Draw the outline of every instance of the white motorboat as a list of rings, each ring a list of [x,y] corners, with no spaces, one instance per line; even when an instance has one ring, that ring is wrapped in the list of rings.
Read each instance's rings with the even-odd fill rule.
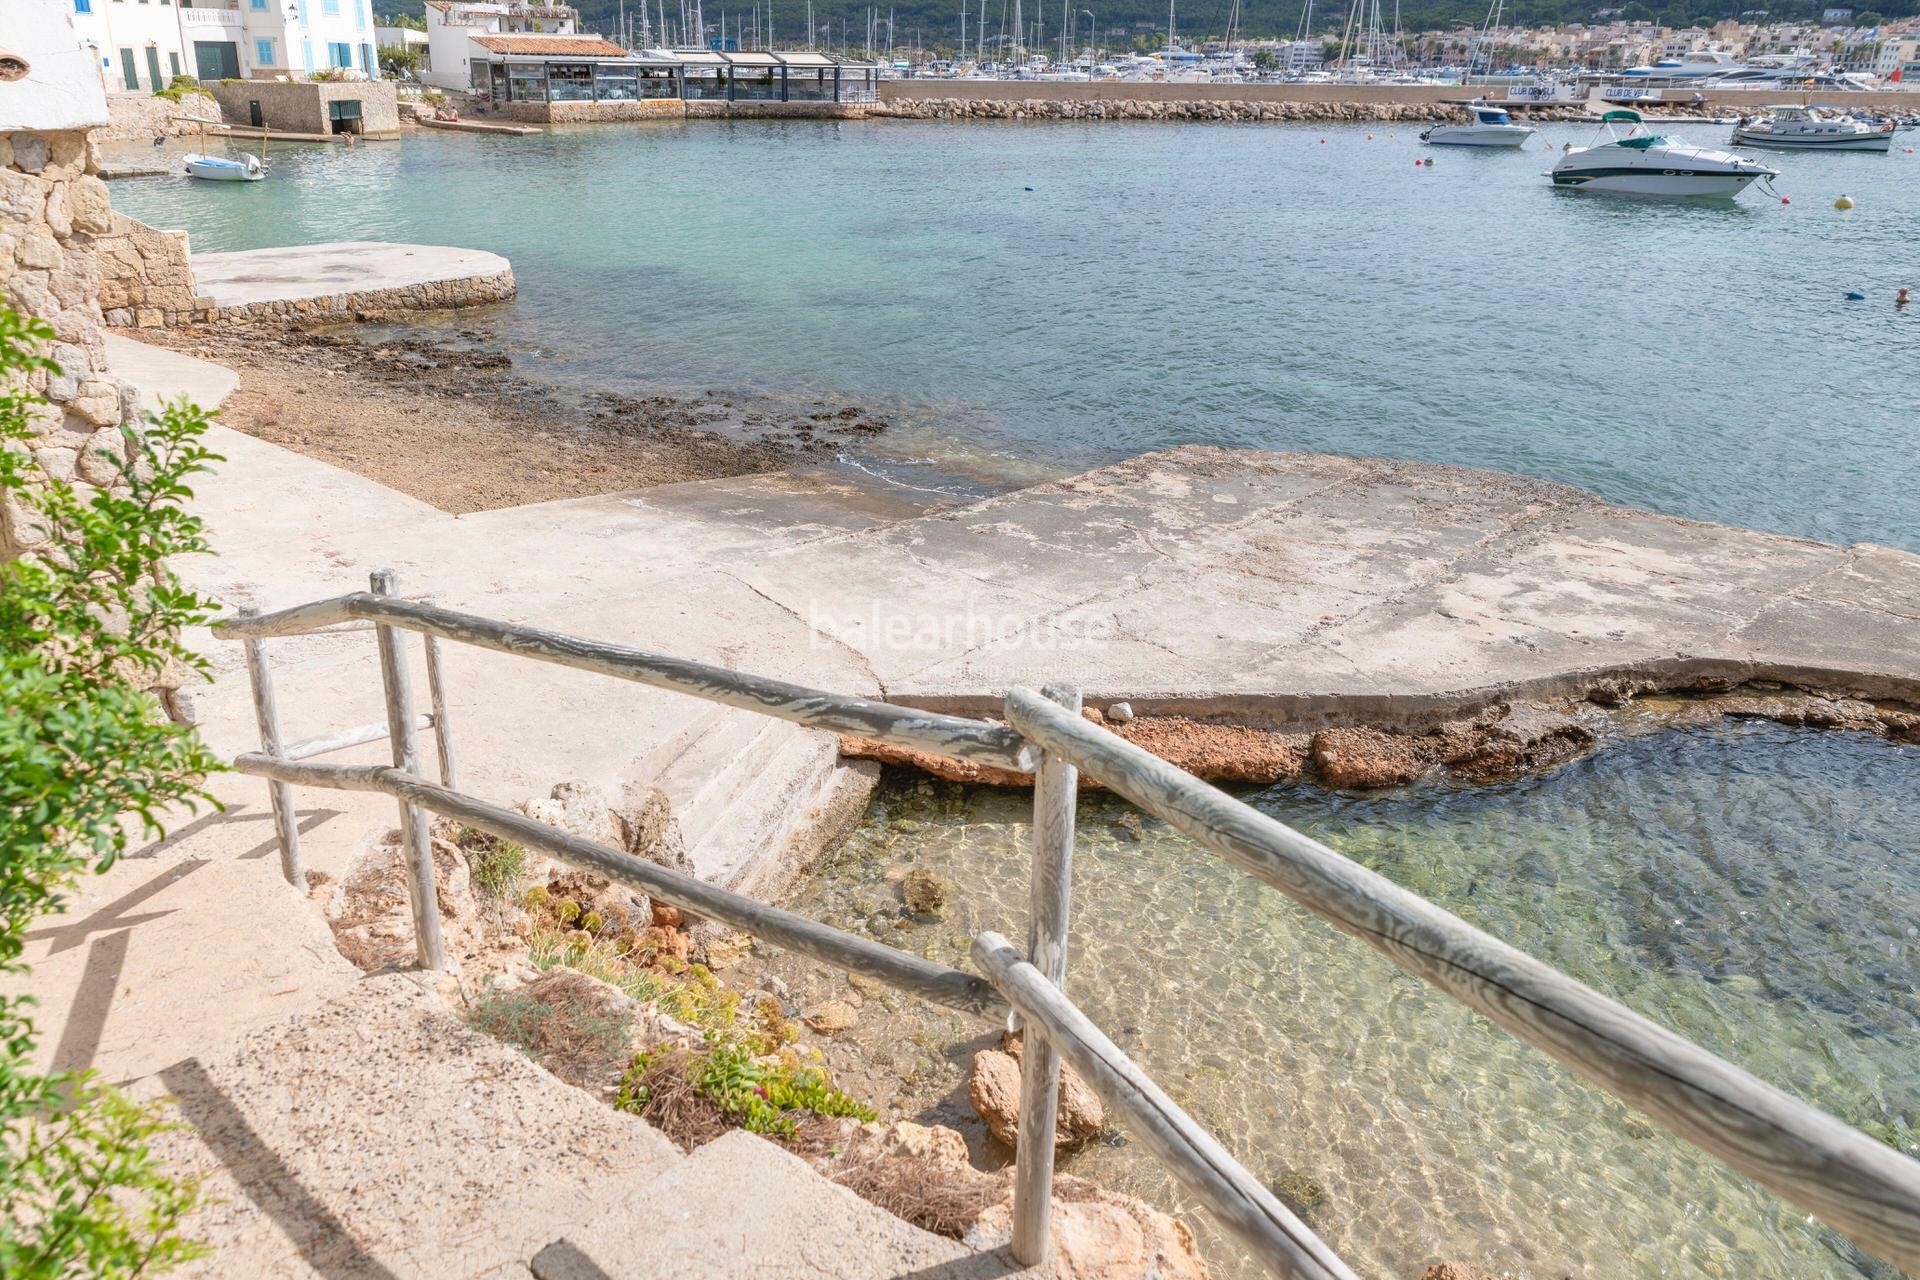
[[[1479,100],[1468,105],[1473,120],[1465,124],[1437,124],[1420,133],[1421,140],[1433,145],[1515,148],[1522,146],[1535,131],[1532,126],[1515,124],[1506,110]]]
[[[1764,114],[1741,120],[1732,133],[1733,144],[1777,149],[1888,152],[1893,139],[1894,125],[1890,119],[1883,124],[1867,123],[1845,113],[1823,112],[1816,108],[1795,104],[1765,107]]]
[[[258,181],[266,176],[267,166],[256,156],[243,153],[239,158],[231,158],[200,154],[189,154],[184,157],[185,172],[191,177],[215,181]]]
[[[1602,114],[1601,131],[1607,140],[1568,150],[1553,167],[1550,178],[1556,187],[1626,194],[1686,197],[1733,198],[1756,180],[1778,176],[1778,171],[1732,153],[1696,147],[1648,131],[1636,111],[1614,110]]]

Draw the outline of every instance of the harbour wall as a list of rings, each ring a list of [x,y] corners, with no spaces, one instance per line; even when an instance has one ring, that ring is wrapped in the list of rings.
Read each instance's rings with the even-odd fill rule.
[[[1046,81],[891,80],[881,82],[876,115],[931,119],[1201,119],[1387,122],[1444,119],[1461,114],[1460,104],[1474,91],[1458,86],[1303,84],[1189,84],[1112,81],[1078,82]],[[1792,92],[1757,90],[1701,91],[1703,102],[1694,103],[1691,90],[1668,90],[1666,100],[1633,104],[1651,114],[1751,114],[1771,104],[1786,102],[1839,102],[1862,109],[1903,114],[1920,112],[1920,89],[1869,93]],[[1585,104],[1512,104],[1529,119],[1564,119],[1587,116]]]

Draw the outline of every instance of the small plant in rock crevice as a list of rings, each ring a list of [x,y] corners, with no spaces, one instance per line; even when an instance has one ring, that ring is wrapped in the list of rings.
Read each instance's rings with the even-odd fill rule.
[[[713,1128],[739,1127],[764,1136],[791,1140],[799,1136],[801,1124],[809,1118],[875,1120],[876,1112],[832,1085],[825,1068],[804,1064],[791,1049],[775,1055],[758,1054],[747,1041],[711,1037],[699,1048],[665,1047],[637,1054],[621,1080],[615,1107],[655,1122],[671,1137],[691,1145],[714,1135]]]

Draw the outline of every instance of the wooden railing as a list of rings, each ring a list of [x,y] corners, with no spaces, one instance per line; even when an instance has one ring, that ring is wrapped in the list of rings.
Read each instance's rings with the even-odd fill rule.
[[[304,888],[291,790],[294,785],[388,793],[399,803],[419,963],[446,966],[424,813],[437,813],[633,886],[656,898],[840,969],[860,973],[939,1004],[1026,1027],[1016,1165],[1013,1254],[1028,1266],[1047,1256],[1058,1074],[1063,1056],[1228,1231],[1279,1277],[1352,1278],[1342,1260],[1129,1060],[1064,994],[1075,810],[1082,772],[1378,950],[1420,977],[1890,1262],[1920,1272],[1920,1164],[1468,924],[1459,918],[1081,717],[1075,689],[1010,690],[1004,725],[836,695],[740,672],[395,599],[392,574],[375,573],[371,590],[262,615],[244,613],[215,625],[216,635],[245,641],[263,750],[236,758],[235,769],[267,779],[286,878]],[[1030,927],[1025,955],[995,932],[977,934],[971,952],[985,979],[764,904],[458,792],[438,641],[449,640],[672,690],[821,729],[867,737],[1035,774]],[[282,746],[264,640],[273,637],[362,628],[372,622],[379,649],[388,721]],[[424,636],[432,713],[416,713],[399,636],[408,630]],[[390,767],[311,764],[318,754],[382,740],[391,742]],[[420,776],[414,733],[431,726],[437,738],[441,783]]]

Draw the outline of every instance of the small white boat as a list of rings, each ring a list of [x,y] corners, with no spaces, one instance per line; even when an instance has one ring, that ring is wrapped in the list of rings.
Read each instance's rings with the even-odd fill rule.
[[[1515,124],[1506,110],[1480,101],[1469,104],[1472,120],[1465,124],[1437,124],[1420,133],[1421,140],[1433,145],[1515,148],[1522,146],[1535,131],[1532,126]]]
[[[1637,111],[1613,110],[1602,114],[1601,129],[1607,140],[1568,150],[1553,167],[1550,178],[1556,187],[1626,194],[1683,197],[1732,198],[1758,179],[1777,177],[1779,171],[1727,152],[1696,147],[1647,131]],[[1615,130],[1626,125],[1625,134]]]
[[[1844,113],[1821,112],[1816,108],[1795,104],[1784,104],[1765,108],[1765,114],[1741,120],[1732,133],[1732,144],[1778,149],[1889,152],[1895,126],[1891,120],[1881,124],[1871,124]]]
[[[267,168],[258,157],[243,153],[238,159],[201,154],[189,154],[184,157],[185,172],[191,177],[215,181],[258,181],[266,176]]]

